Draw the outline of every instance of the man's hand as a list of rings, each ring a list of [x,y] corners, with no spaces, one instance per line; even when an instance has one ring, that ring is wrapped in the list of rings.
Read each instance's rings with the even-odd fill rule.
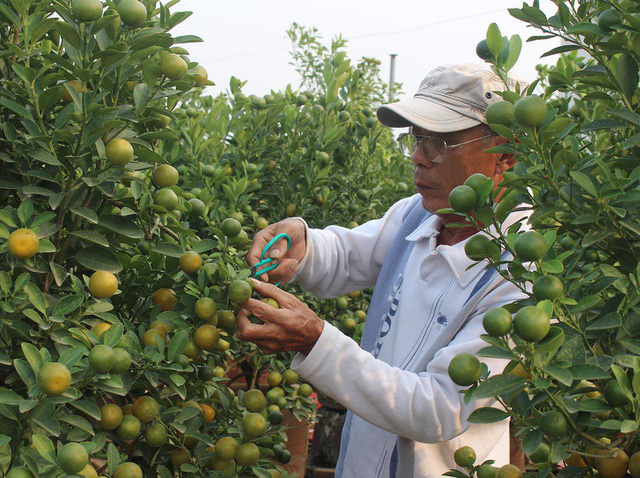
[[[279,303],[280,308],[276,308],[261,301],[251,298],[242,305],[242,309],[237,313],[237,336],[240,340],[255,342],[265,353],[270,354],[289,351],[298,351],[308,355],[322,333],[324,322],[306,305],[291,294],[284,291],[273,285],[253,279],[254,289],[264,297],[271,297]],[[249,319],[250,313],[266,323],[260,325],[252,323]]]
[[[247,262],[250,267],[259,262],[261,253],[268,242],[280,233],[285,233],[289,235],[291,239],[290,249],[286,252],[286,240],[282,239],[273,244],[264,258],[271,257],[279,261],[278,267],[266,273],[259,276],[260,280],[267,282],[275,283],[279,281],[285,283],[289,282],[293,277],[296,271],[298,264],[304,257],[306,250],[305,225],[301,220],[294,218],[289,218],[268,226],[264,229],[256,234],[254,238],[250,249],[247,256]]]

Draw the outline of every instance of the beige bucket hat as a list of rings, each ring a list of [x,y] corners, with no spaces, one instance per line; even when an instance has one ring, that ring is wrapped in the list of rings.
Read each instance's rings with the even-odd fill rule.
[[[430,131],[441,133],[454,132],[470,128],[486,122],[485,113],[488,106],[492,103],[503,99],[494,91],[505,91],[505,83],[491,70],[490,65],[469,63],[443,66],[434,69],[427,74],[413,98],[381,106],[377,111],[378,120],[386,126],[402,128],[402,127],[417,126]],[[522,92],[529,85],[515,74],[510,74],[508,80],[509,90],[515,91],[516,83],[520,83]]]

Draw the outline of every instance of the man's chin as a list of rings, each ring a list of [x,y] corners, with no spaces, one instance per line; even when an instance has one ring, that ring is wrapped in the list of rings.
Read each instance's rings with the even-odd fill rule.
[[[432,213],[434,213],[438,210],[442,208],[437,206],[436,202],[432,198],[428,196],[428,190],[426,193],[422,192],[420,192],[422,199],[421,204],[422,202],[422,207],[426,210]],[[444,206],[447,207],[449,206]]]

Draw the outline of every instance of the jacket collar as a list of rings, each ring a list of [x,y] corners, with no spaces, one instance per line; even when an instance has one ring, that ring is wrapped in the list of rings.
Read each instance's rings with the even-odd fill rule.
[[[436,246],[435,243],[442,227],[442,222],[439,216],[434,214],[427,219],[410,234],[405,239],[412,242],[416,242],[423,239],[428,239],[433,242],[434,252],[440,253],[448,264],[450,268],[461,288],[465,288],[476,279],[477,276],[486,269],[487,265],[486,261],[476,262],[468,258],[464,250],[465,245],[469,238],[452,246],[444,245],[440,245]],[[514,224],[519,221],[525,222],[531,213],[530,210],[512,212],[502,224],[502,229],[504,233]],[[492,234],[495,233],[495,226],[491,226],[488,231]],[[488,235],[482,231],[477,234]]]

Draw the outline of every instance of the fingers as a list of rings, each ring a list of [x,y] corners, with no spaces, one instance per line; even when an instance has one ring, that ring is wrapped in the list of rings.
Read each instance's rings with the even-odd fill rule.
[[[295,259],[285,258],[280,262],[276,268],[269,271],[270,277],[265,279],[262,275],[260,279],[266,282],[278,282],[278,281],[287,283],[292,279],[296,272],[299,262],[299,261]]]
[[[276,323],[281,322],[279,315],[279,309],[276,308],[256,299],[250,298],[249,300],[241,305],[242,308],[248,310],[249,313],[253,315],[267,323],[274,322]]]
[[[254,237],[249,251],[247,255],[247,262],[250,267],[259,262],[262,252],[267,243],[275,236],[275,225],[271,225],[266,228],[262,231],[258,232]]]
[[[237,338],[243,341],[250,341],[254,342],[257,340],[264,339],[265,332],[264,329],[265,325],[256,324],[252,323],[249,319],[250,312],[246,309],[240,309],[236,315],[237,325]]]
[[[290,308],[299,300],[295,296],[271,284],[253,279],[254,290],[264,297],[270,297],[275,299],[279,303],[281,307]],[[261,302],[259,303],[269,307],[274,308]]]

